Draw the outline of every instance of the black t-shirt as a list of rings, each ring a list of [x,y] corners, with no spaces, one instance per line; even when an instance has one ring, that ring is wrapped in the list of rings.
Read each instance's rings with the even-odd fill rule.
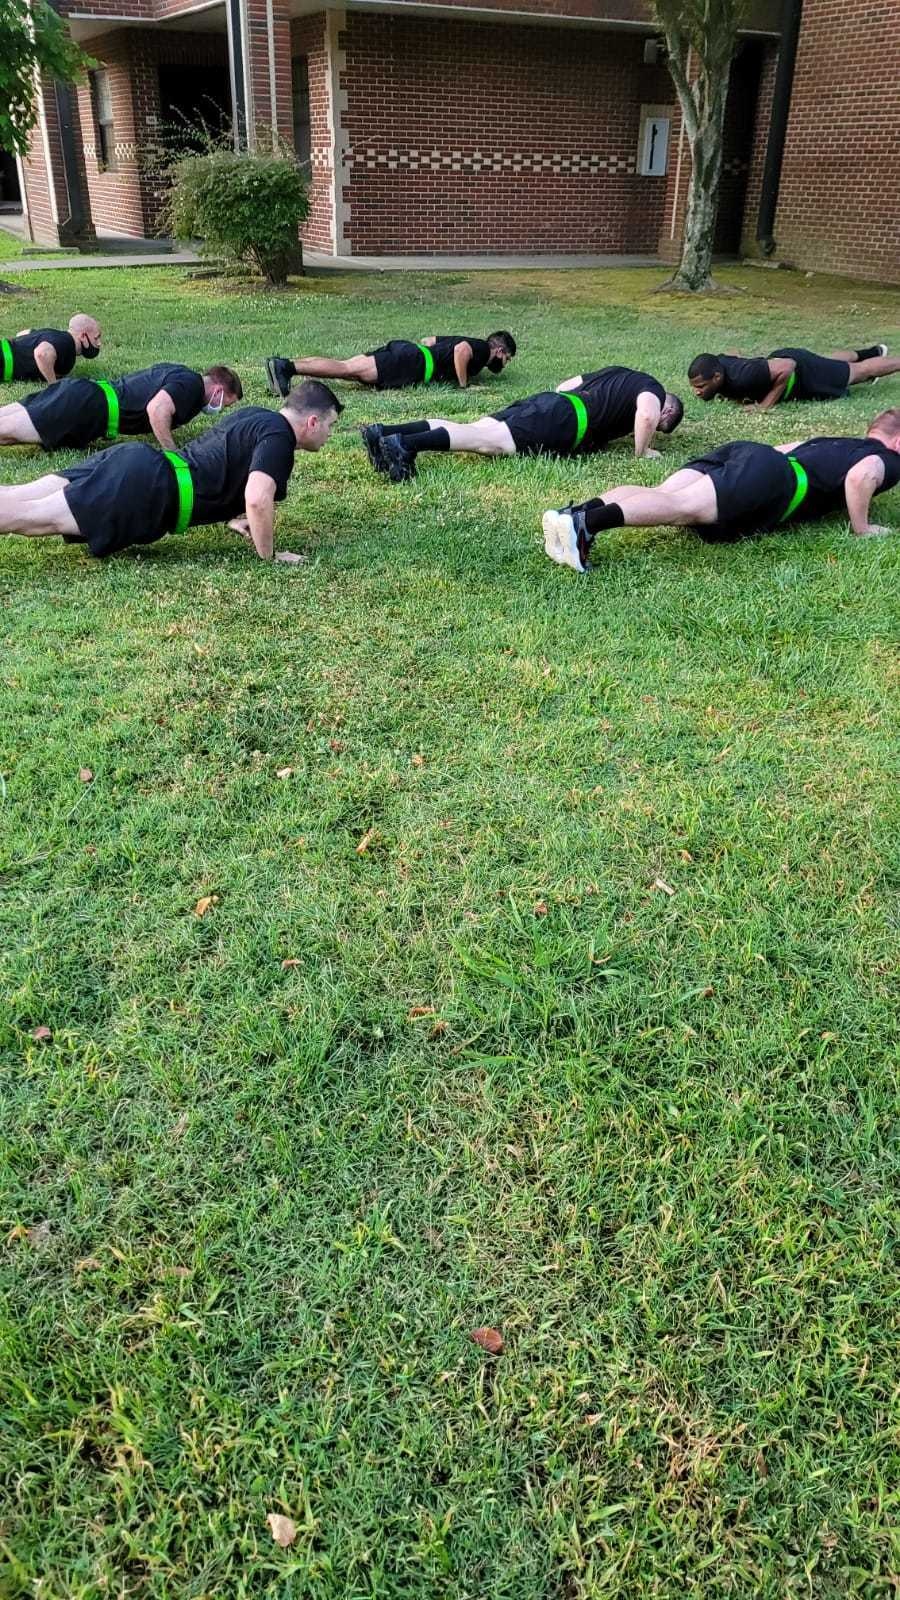
[[[582,386],[573,392],[583,400],[588,413],[588,428],[579,450],[586,453],[601,448],[607,442],[631,432],[634,426],[638,398],[642,393],[650,392],[663,404],[666,391],[652,375],[622,366],[611,366],[582,376]]]
[[[723,382],[719,394],[727,399],[740,401],[745,399],[759,402],[773,386],[767,358],[743,358],[719,354],[715,358],[723,374]]]
[[[198,525],[227,521],[243,513],[246,484],[250,472],[264,472],[276,482],[276,501],[284,501],[294,462],[296,442],[289,422],[277,412],[264,407],[247,406],[215,425],[187,445],[182,453],[190,466],[194,487],[194,507],[191,524]]]
[[[56,353],[55,371],[57,377],[66,376],[74,366],[77,354],[74,337],[66,331],[46,328],[30,331],[10,340],[13,356],[13,379],[24,381],[45,381],[34,359],[34,352],[38,345],[46,342],[52,345]]]
[[[434,361],[434,381],[458,383],[454,362],[454,353],[457,346],[464,342],[471,346],[472,352],[467,371],[467,382],[471,381],[475,376],[483,370],[490,358],[490,348],[486,340],[468,336],[437,336],[435,344],[431,348]]]
[[[171,422],[172,429],[178,428],[194,418],[202,409],[205,403],[205,392],[203,379],[199,373],[178,364],[160,363],[114,381],[112,385],[120,400],[120,432],[125,435],[146,433],[150,427],[147,415],[147,405],[161,389],[166,391],[176,405]]]
[[[806,470],[809,484],[807,495],[796,513],[799,521],[832,514],[846,508],[844,482],[847,474],[855,464],[869,456],[877,456],[883,461],[885,469],[884,479],[876,494],[885,492],[900,483],[900,454],[874,438],[820,437],[803,443],[790,452]]]

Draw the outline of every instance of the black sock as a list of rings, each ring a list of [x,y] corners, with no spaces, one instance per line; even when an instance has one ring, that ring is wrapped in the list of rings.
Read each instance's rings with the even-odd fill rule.
[[[424,433],[429,431],[429,424],[427,420],[400,423],[386,423],[382,424],[383,435],[392,435],[407,437],[417,433]]]
[[[584,509],[585,525],[588,535],[593,539],[598,532],[626,525],[622,507],[615,503],[608,504],[600,498],[586,503]]]
[[[881,356],[881,351],[879,347],[875,345],[858,350],[856,354],[857,361],[863,361]]]
[[[422,451],[449,451],[450,447],[449,433],[446,428],[435,428],[408,436],[405,440],[407,449],[416,454]]]

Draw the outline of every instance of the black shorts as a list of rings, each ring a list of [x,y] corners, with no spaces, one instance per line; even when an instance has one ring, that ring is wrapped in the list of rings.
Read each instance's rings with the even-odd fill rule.
[[[82,538],[94,556],[103,557],[132,546],[153,543],[175,528],[178,511],[178,491],[174,471],[161,452],[144,443],[128,443],[98,453],[90,460],[68,469],[62,474],[68,482],[64,494]]]
[[[393,340],[386,345],[368,353],[374,358],[377,372],[376,388],[381,389],[393,389],[419,385],[424,381],[425,360],[422,350],[413,342],[402,340]]]
[[[802,348],[784,348],[772,352],[772,356],[793,359],[796,364],[795,383],[790,395],[790,400],[815,400],[824,401],[838,399],[845,396],[849,387],[850,365],[847,361],[822,356]]]
[[[108,422],[108,408],[105,394],[94,382],[84,379],[67,379],[27,396],[22,403],[38,433],[43,448],[48,451],[66,447],[81,448],[105,436]]]
[[[513,438],[517,453],[522,455],[551,454],[566,456],[573,454],[577,427],[576,411],[571,402],[563,395],[552,392],[545,392],[511,404],[492,416],[506,424]]]
[[[796,486],[796,478],[786,456],[767,444],[742,441],[722,446],[703,457],[687,461],[684,466],[703,473],[712,479],[716,494],[718,521],[713,524],[699,524],[695,530],[705,542],[732,542],[777,526],[793,497]]]

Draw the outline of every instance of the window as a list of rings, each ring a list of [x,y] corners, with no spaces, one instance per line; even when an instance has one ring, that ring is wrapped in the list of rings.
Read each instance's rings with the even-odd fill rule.
[[[310,94],[309,81],[308,58],[303,55],[292,59],[292,84],[293,138],[297,162],[305,173],[309,174],[311,163]]]
[[[671,107],[643,106],[641,110],[637,170],[640,175],[651,176],[665,176],[668,168],[668,150],[672,116]]]
[[[108,72],[104,68],[90,72],[90,83],[96,134],[96,152],[97,164],[100,171],[114,170],[116,166],[111,92]]]

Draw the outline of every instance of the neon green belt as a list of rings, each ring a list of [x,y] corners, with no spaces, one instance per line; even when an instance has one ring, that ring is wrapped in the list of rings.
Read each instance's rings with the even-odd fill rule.
[[[106,397],[107,405],[107,425],[106,438],[114,441],[119,435],[120,412],[118,395],[110,383],[103,380],[93,380]]]
[[[573,449],[577,450],[584,439],[588,426],[588,413],[584,402],[580,397],[569,391],[563,391],[563,397],[572,404],[577,418],[575,439]]]
[[[796,370],[789,375],[782,399],[783,401],[789,398],[796,384]]]
[[[434,359],[432,351],[430,347],[425,345],[417,345],[423,355],[425,364],[424,375],[422,381],[427,384],[432,381],[434,370]]]
[[[794,473],[796,482],[793,496],[786,510],[779,519],[780,523],[788,520],[804,501],[808,492],[809,484],[807,472],[800,462],[790,454],[787,459]]]
[[[11,343],[5,339],[0,339],[0,382],[11,382],[13,377],[13,353]]]
[[[174,452],[164,450],[163,454],[174,471],[178,490],[178,512],[176,524],[173,530],[174,534],[181,534],[187,529],[193,513],[194,501],[194,488],[189,466],[182,456]]]

